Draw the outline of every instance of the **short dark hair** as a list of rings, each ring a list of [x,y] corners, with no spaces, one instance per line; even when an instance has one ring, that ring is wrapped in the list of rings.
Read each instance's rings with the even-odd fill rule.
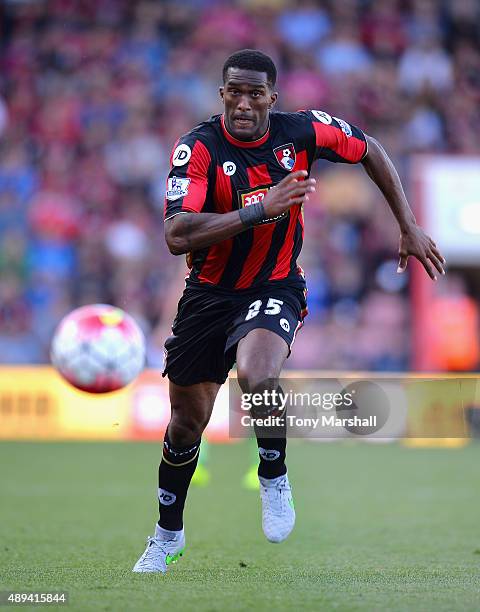
[[[274,63],[270,57],[260,51],[249,49],[244,49],[234,53],[228,57],[223,66],[223,82],[226,83],[228,68],[236,68],[261,72],[265,72],[267,75],[267,81],[272,87],[275,85],[277,76],[277,71]]]

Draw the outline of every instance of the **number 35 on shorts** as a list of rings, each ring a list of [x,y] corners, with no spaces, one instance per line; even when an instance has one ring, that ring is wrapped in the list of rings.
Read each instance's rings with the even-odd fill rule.
[[[284,301],[273,298],[268,298],[266,306],[263,312],[267,315],[275,315],[280,314]],[[248,313],[245,318],[246,322],[247,321],[252,319],[258,315],[262,307],[262,300],[256,300],[250,304]]]

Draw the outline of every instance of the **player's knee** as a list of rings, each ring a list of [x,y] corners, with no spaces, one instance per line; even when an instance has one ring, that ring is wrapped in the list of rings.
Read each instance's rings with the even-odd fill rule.
[[[208,418],[207,418],[201,414],[191,415],[187,415],[173,411],[172,412],[172,417],[168,427],[168,432],[170,440],[173,446],[182,447],[195,443],[202,435],[204,430],[208,423]]]
[[[201,436],[204,429],[197,423],[192,421],[186,422],[172,420],[169,425],[168,432],[171,444],[175,447],[185,447],[195,443]]]
[[[265,391],[271,391],[278,388],[278,375],[277,368],[272,365],[269,368],[269,364],[265,364],[267,367],[253,367],[249,365],[245,367],[237,367],[237,375],[240,387],[244,393],[261,393]]]

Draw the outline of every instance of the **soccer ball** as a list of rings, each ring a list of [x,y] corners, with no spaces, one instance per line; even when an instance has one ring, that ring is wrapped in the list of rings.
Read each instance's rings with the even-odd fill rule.
[[[81,307],[73,311],[63,318],[53,336],[51,347],[51,361],[60,374],[70,383],[78,389],[92,393],[104,393],[120,389],[134,380],[143,369],[145,360],[145,337],[134,319],[122,310],[106,304],[94,304]]]

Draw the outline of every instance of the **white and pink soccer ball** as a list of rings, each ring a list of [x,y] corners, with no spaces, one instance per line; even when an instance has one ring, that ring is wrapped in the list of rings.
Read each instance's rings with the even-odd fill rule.
[[[64,317],[58,326],[52,339],[51,352],[51,361],[63,378],[78,389],[92,393],[103,393],[121,389],[135,379],[143,369],[145,361],[145,339],[141,330],[132,317],[119,308],[103,304],[94,304],[78,308]]]

